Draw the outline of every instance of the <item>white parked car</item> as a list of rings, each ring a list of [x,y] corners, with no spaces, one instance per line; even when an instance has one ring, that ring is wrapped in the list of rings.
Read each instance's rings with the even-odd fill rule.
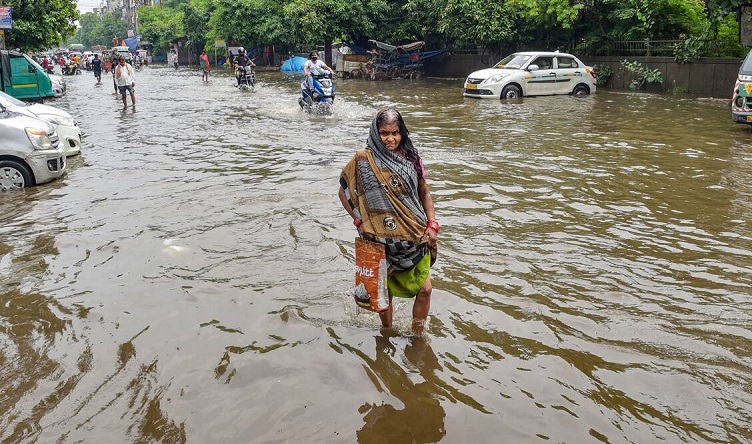
[[[65,93],[67,85],[66,85],[65,81],[61,76],[53,74],[47,74],[50,79],[53,90],[56,98],[62,97]]]
[[[27,103],[0,91],[0,105],[10,111],[43,120],[50,123],[55,127],[60,143],[63,147],[66,156],[71,156],[79,154],[81,149],[81,131],[72,116],[67,112],[51,106],[37,103]]]
[[[571,54],[556,52],[530,52],[512,53],[492,67],[471,73],[467,78],[464,85],[464,96],[478,98],[512,99],[527,96],[569,94],[577,96],[596,93],[595,71]]]
[[[0,105],[0,166],[0,190],[18,190],[51,181],[63,175],[66,168],[66,159],[53,125],[39,119],[8,110]]]

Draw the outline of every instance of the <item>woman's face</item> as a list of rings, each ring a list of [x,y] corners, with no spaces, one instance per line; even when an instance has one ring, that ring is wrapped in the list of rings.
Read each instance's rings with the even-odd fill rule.
[[[397,122],[388,122],[379,127],[379,135],[381,140],[389,151],[394,151],[398,149],[401,143],[402,137],[399,126]]]

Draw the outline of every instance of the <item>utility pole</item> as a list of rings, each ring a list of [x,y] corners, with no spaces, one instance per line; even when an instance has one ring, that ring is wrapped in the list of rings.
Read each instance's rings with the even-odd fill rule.
[[[5,48],[5,40],[4,29],[0,29],[0,49],[4,50]],[[3,6],[2,0],[0,0],[0,6]]]
[[[187,45],[190,41],[190,21],[189,19],[186,23],[187,33],[187,39],[186,41]],[[188,61],[187,65],[189,66],[191,65],[192,57],[192,50],[190,46],[188,45]],[[188,10],[189,14],[191,12],[190,9],[191,0],[187,0]]]

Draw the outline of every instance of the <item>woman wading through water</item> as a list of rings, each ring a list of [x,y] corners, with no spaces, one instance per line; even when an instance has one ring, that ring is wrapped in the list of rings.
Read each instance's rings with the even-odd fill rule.
[[[401,114],[393,109],[383,109],[378,112],[371,125],[366,148],[359,150],[344,168],[340,177],[339,199],[351,218],[361,237],[384,245],[389,266],[388,288],[389,298],[389,309],[379,313],[383,327],[391,327],[393,315],[393,297],[414,298],[412,329],[418,335],[422,334],[429,311],[432,288],[429,271],[436,258],[437,237],[440,227],[435,218],[434,205],[426,179],[426,174],[421,158],[413,145]]]

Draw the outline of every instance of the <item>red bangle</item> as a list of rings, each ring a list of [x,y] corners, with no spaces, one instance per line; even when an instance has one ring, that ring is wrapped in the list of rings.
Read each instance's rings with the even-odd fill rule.
[[[355,219],[354,218],[353,223],[355,227],[359,227],[362,223],[363,222],[359,219]]]
[[[431,228],[432,229],[438,233],[440,229],[440,225],[439,224],[436,220],[428,220],[427,225],[426,223],[427,228]]]

